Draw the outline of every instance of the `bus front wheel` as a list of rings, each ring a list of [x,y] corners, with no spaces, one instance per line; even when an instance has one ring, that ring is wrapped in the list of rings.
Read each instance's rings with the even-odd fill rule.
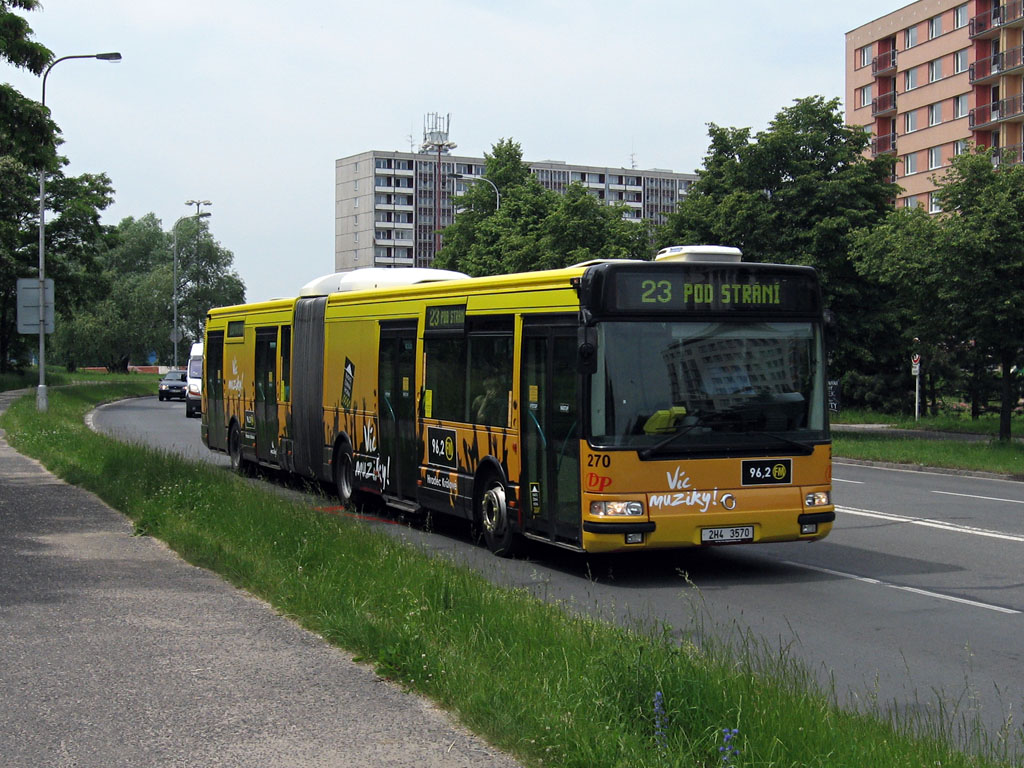
[[[487,477],[478,502],[478,518],[487,547],[493,553],[501,557],[510,557],[515,553],[520,538],[512,528],[509,518],[505,486],[501,479],[495,476]]]

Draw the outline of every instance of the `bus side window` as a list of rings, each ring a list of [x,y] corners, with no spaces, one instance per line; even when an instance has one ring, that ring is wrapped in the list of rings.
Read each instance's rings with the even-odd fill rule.
[[[496,336],[471,336],[469,346],[469,400],[470,408],[469,419],[471,423],[489,426],[504,427],[509,426],[509,410],[511,398],[513,365],[513,339],[511,335]]]
[[[425,369],[426,381],[425,386],[431,406],[427,418],[462,422],[466,420],[466,340],[463,334],[456,336],[427,337],[424,341]]]

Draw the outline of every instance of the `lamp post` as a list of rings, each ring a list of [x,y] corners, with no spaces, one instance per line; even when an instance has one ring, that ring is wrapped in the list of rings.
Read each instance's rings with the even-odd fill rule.
[[[200,206],[205,205],[213,205],[209,200],[187,200],[185,205],[196,205],[196,214],[180,217],[172,227],[173,247],[173,280],[172,291],[173,313],[174,317],[171,337],[174,347],[174,369],[178,368],[178,345],[181,336],[178,324],[178,290],[177,267],[178,262],[177,227],[183,221],[189,219],[199,219],[211,216],[211,212],[200,212]]]
[[[469,176],[459,173],[454,173],[449,175],[454,179],[470,181],[484,181],[491,185],[494,190],[496,198],[496,211],[500,209],[500,193],[495,183],[486,177]]]
[[[45,178],[46,170],[44,165],[39,172],[39,232],[38,255],[39,303],[39,351],[38,355],[39,381],[37,389],[37,411],[44,412],[48,410],[48,394],[45,379],[45,303]],[[123,58],[119,52],[109,52],[96,54],[63,56],[50,63],[44,72],[42,82],[41,104],[45,109],[46,101],[46,83],[48,75],[55,65],[65,60],[90,58],[113,62],[118,62]]]

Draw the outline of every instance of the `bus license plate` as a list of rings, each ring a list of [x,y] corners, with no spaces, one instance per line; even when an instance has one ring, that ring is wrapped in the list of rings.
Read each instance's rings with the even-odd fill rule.
[[[718,544],[752,542],[754,541],[754,526],[742,526],[707,528],[701,529],[701,539],[702,543],[711,544]]]

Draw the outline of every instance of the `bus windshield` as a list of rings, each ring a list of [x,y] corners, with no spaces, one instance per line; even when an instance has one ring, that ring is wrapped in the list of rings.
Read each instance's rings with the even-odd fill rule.
[[[589,439],[594,446],[639,450],[642,458],[674,454],[720,453],[733,451],[811,453],[813,443],[828,439],[825,396],[823,347],[819,325],[809,322],[740,321],[612,321],[598,323],[598,370],[591,378]]]

